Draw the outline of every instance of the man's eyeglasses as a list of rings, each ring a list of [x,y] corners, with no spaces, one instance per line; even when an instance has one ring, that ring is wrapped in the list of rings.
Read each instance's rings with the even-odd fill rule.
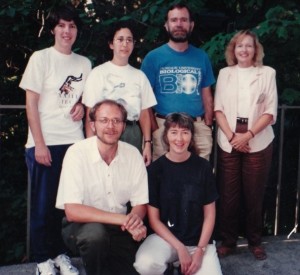
[[[119,125],[124,122],[124,121],[117,118],[113,118],[111,119],[104,117],[102,118],[97,119],[99,120],[95,120],[97,121],[101,124],[104,125],[108,125],[110,122],[115,126]]]
[[[130,37],[126,38],[122,37],[119,37],[113,40],[117,41],[117,43],[122,44],[125,40],[126,44],[131,44],[135,43],[135,40],[134,39]]]

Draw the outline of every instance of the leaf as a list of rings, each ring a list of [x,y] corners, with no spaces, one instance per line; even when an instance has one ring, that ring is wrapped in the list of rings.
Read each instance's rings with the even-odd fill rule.
[[[143,15],[142,18],[142,22],[146,22],[149,18],[149,13],[148,15],[147,13]]]
[[[13,18],[14,17],[16,13],[16,9],[11,7],[10,5],[6,10],[6,13],[8,16]]]
[[[158,8],[158,6],[154,5],[156,6],[151,6],[150,11],[151,15],[154,15]]]

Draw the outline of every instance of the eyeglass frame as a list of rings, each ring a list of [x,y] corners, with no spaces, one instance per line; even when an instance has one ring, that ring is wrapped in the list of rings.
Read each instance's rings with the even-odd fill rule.
[[[100,118],[94,121],[96,122],[98,121],[101,125],[105,125],[105,126],[109,124],[111,122],[113,126],[118,126],[126,122],[123,120],[118,118],[114,118],[110,119],[106,117],[101,117],[103,118]]]
[[[133,37],[129,37],[125,38],[122,36],[121,37],[115,38],[113,40],[118,42],[119,44],[123,44],[124,40],[126,43],[127,44],[135,44],[136,42],[136,41]]]

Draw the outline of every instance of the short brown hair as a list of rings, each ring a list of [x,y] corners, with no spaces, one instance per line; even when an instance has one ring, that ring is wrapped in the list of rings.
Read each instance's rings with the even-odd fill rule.
[[[122,121],[125,122],[126,122],[127,118],[127,112],[124,106],[120,103],[116,101],[108,99],[106,99],[104,100],[99,102],[94,105],[91,109],[89,113],[90,122],[91,121],[95,121],[96,119],[96,114],[97,110],[101,107],[101,105],[105,104],[118,107],[122,115]]]
[[[179,128],[183,128],[191,131],[192,136],[191,141],[189,145],[188,150],[193,153],[197,154],[199,153],[195,145],[194,136],[195,129],[194,126],[194,120],[189,114],[182,112],[178,112],[176,113],[171,113],[167,115],[164,123],[164,129],[163,133],[162,138],[163,143],[167,146],[167,150],[169,150],[169,144],[167,136],[168,130],[172,127],[178,126]]]

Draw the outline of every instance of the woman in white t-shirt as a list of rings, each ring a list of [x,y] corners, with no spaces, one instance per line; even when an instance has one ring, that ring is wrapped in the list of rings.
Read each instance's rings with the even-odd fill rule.
[[[60,253],[65,252],[61,235],[61,223],[64,212],[55,208],[56,196],[63,158],[68,147],[75,142],[83,139],[82,119],[84,114],[83,105],[78,103],[82,94],[85,80],[91,69],[91,62],[85,57],[72,52],[72,47],[77,37],[78,30],[81,25],[81,21],[73,5],[65,5],[51,11],[46,22],[54,38],[54,46],[34,52],[31,56],[19,86],[26,91],[26,109],[29,128],[26,146],[26,161],[29,171],[31,186],[30,241],[31,254],[30,259],[39,263],[55,256]]]
[[[263,54],[263,48],[254,32],[247,30],[238,32],[231,40],[228,45],[225,54],[228,67],[222,69],[219,74],[216,87],[215,102],[215,116],[219,126],[217,138],[218,144],[218,166],[217,175],[220,195],[219,214],[219,227],[222,243],[217,250],[219,257],[224,257],[234,252],[239,232],[239,212],[241,200],[245,207],[246,236],[250,250],[257,260],[264,260],[267,256],[265,250],[261,245],[262,225],[262,210],[265,188],[271,163],[272,153],[272,141],[274,137],[272,126],[276,121],[277,111],[277,92],[275,74],[275,69],[262,65]]]
[[[108,33],[108,44],[113,53],[112,60],[95,67],[89,75],[85,85],[83,96],[83,103],[88,107],[87,111],[85,127],[87,137],[94,135],[90,126],[88,112],[96,103],[105,99],[112,99],[124,105],[128,113],[128,118],[126,122],[126,128],[120,140],[130,143],[139,149],[142,153],[146,165],[149,165],[151,161],[151,129],[149,113],[148,109],[156,104],[156,100],[150,84],[147,78],[143,72],[131,66],[128,62],[130,56],[134,48],[135,43],[132,24],[128,21],[121,21],[114,24]]]

